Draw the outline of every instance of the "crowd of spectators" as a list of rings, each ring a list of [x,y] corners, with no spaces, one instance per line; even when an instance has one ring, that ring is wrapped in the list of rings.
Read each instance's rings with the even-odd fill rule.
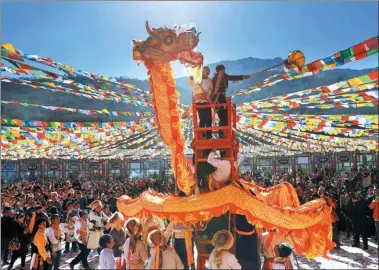
[[[260,171],[248,171],[242,174],[242,178],[250,180],[253,179],[262,187],[270,187],[285,181],[291,183],[295,189],[301,204],[303,204],[314,199],[324,198],[330,206],[333,206],[334,212],[334,235],[338,235],[344,232],[347,238],[353,238],[353,247],[360,247],[360,237],[363,237],[363,248],[367,250],[368,246],[367,238],[371,236],[377,240],[379,232],[379,218],[378,214],[379,202],[379,174],[378,169],[371,167],[352,168],[351,171],[343,171],[339,173],[334,172],[329,168],[325,168],[315,169],[313,173],[305,173],[300,170],[291,174],[284,171],[272,175],[264,174]],[[339,249],[339,240],[335,238],[337,245]]]
[[[116,178],[92,180],[87,179],[35,180],[16,181],[2,186],[1,204],[2,208],[1,225],[1,253],[3,264],[8,264],[11,270],[16,259],[21,257],[21,267],[25,268],[25,258],[29,251],[33,249],[32,238],[35,237],[28,226],[34,213],[38,219],[50,220],[44,226],[48,227],[60,222],[66,223],[68,227],[65,231],[65,244],[62,249],[65,253],[78,251],[78,245],[70,233],[70,227],[73,231],[73,217],[79,217],[82,210],[88,210],[91,203],[97,200],[102,201],[102,211],[109,219],[117,210],[117,198],[124,195],[134,198],[145,190],[150,188],[162,193],[170,194],[174,193],[174,179],[161,180],[157,177],[148,179],[128,179]],[[379,185],[378,173],[375,168],[361,168],[358,170],[344,171],[338,174],[323,170],[316,170],[310,174],[298,172],[295,176],[284,172],[279,174],[261,176],[259,171],[240,173],[241,178],[250,181],[255,181],[263,187],[273,186],[283,181],[292,183],[302,204],[314,199],[324,198],[329,205],[333,207],[335,215],[333,222],[333,239],[339,249],[339,241],[337,237],[340,233],[344,232],[348,238],[353,237],[353,247],[360,247],[360,237],[363,237],[363,248],[367,249],[367,238],[371,236],[378,240],[379,221],[378,216]],[[10,252],[10,244],[16,236],[19,240],[21,248]],[[54,262],[55,263],[59,268],[59,262]]]
[[[31,249],[33,236],[28,227],[33,213],[36,213],[36,220],[43,218],[48,221],[54,216],[60,217],[60,222],[73,225],[72,217],[78,217],[82,209],[90,211],[89,206],[93,201],[100,200],[103,204],[103,213],[109,217],[117,210],[117,198],[123,195],[127,195],[133,198],[137,196],[145,190],[150,188],[162,193],[171,194],[174,190],[174,183],[171,179],[167,181],[161,180],[157,177],[146,179],[132,179],[112,178],[108,179],[99,179],[95,180],[83,179],[62,179],[58,180],[52,179],[42,179],[14,181],[6,185],[2,185],[1,204],[2,213],[1,218],[1,253],[3,265],[8,264],[11,270],[17,257],[21,257],[21,266],[25,268],[25,260],[26,256]],[[66,240],[64,252],[69,252],[70,245],[73,252],[78,252],[78,247],[75,241],[70,242],[68,237]],[[22,248],[12,252],[9,249],[9,245],[16,236],[19,241]]]

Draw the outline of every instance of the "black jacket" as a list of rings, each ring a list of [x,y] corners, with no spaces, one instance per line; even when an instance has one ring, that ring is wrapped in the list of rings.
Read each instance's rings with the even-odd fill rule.
[[[221,93],[221,92],[225,93],[228,86],[229,81],[238,81],[243,80],[243,75],[229,75],[225,73],[224,73],[221,80],[220,85],[218,92]],[[213,78],[212,81],[214,91],[215,91],[217,80],[217,73],[216,73]]]
[[[20,243],[20,249],[19,251],[23,253],[27,253],[30,240],[30,234],[28,233],[25,234],[26,226],[25,224],[16,222],[17,221],[13,221],[11,226],[11,232],[12,238],[15,237],[16,237],[19,239]]]
[[[1,237],[4,239],[10,240],[13,236],[12,235],[12,231],[8,229],[12,228],[13,223],[13,219],[12,217],[4,216],[6,217],[1,217]]]
[[[349,212],[351,213],[351,217],[352,223],[356,226],[363,226],[365,225],[366,217],[366,208],[367,206],[365,200],[361,198],[359,201],[354,202],[351,200],[349,201],[348,206]]]

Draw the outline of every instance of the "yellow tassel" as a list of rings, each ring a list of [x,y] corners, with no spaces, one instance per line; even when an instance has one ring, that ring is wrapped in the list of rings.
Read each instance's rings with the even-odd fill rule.
[[[34,226],[36,219],[36,213],[33,213],[29,224],[29,232],[32,233],[33,231]]]
[[[160,253],[160,248],[159,246],[155,246],[155,252],[156,250],[155,259],[155,265],[154,269],[159,269],[159,265],[160,261],[159,263]]]
[[[214,190],[213,183],[213,179],[211,175],[208,175],[208,186],[210,191],[213,191]]]
[[[184,231],[185,240],[185,244],[186,248],[187,256],[188,265],[191,266],[194,262],[194,260],[192,250],[192,241],[191,237],[190,224]]]

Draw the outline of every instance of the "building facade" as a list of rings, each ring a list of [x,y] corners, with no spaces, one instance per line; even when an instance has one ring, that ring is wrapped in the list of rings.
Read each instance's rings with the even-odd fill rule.
[[[6,183],[18,179],[55,178],[55,179],[80,177],[93,178],[125,177],[136,178],[143,178],[157,176],[162,179],[170,177],[172,173],[170,165],[170,160],[166,158],[154,158],[147,160],[49,160],[45,159],[23,160],[12,161],[2,160],[1,167],[2,165],[1,178]],[[241,158],[239,168],[241,172],[252,171],[259,171],[264,175],[272,175],[275,171],[277,174],[299,172],[310,173],[316,168],[321,168],[326,167],[339,173],[344,170],[349,171],[353,168],[360,168],[363,166],[379,167],[379,160],[376,152],[369,152],[365,153],[357,152],[343,152],[339,153],[309,153],[288,157],[284,156],[268,157],[261,157]]]

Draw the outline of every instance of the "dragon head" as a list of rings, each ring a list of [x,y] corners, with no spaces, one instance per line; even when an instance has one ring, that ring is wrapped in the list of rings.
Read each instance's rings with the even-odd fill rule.
[[[155,28],[150,29],[149,23],[146,20],[146,29],[149,36],[146,41],[139,41],[133,40],[133,59],[139,62],[149,60],[155,64],[162,64],[177,60],[188,66],[195,67],[200,67],[203,63],[203,54],[194,51],[195,47],[198,45],[200,32],[199,34],[195,27],[190,28],[177,33],[174,29],[162,28],[155,29]]]

